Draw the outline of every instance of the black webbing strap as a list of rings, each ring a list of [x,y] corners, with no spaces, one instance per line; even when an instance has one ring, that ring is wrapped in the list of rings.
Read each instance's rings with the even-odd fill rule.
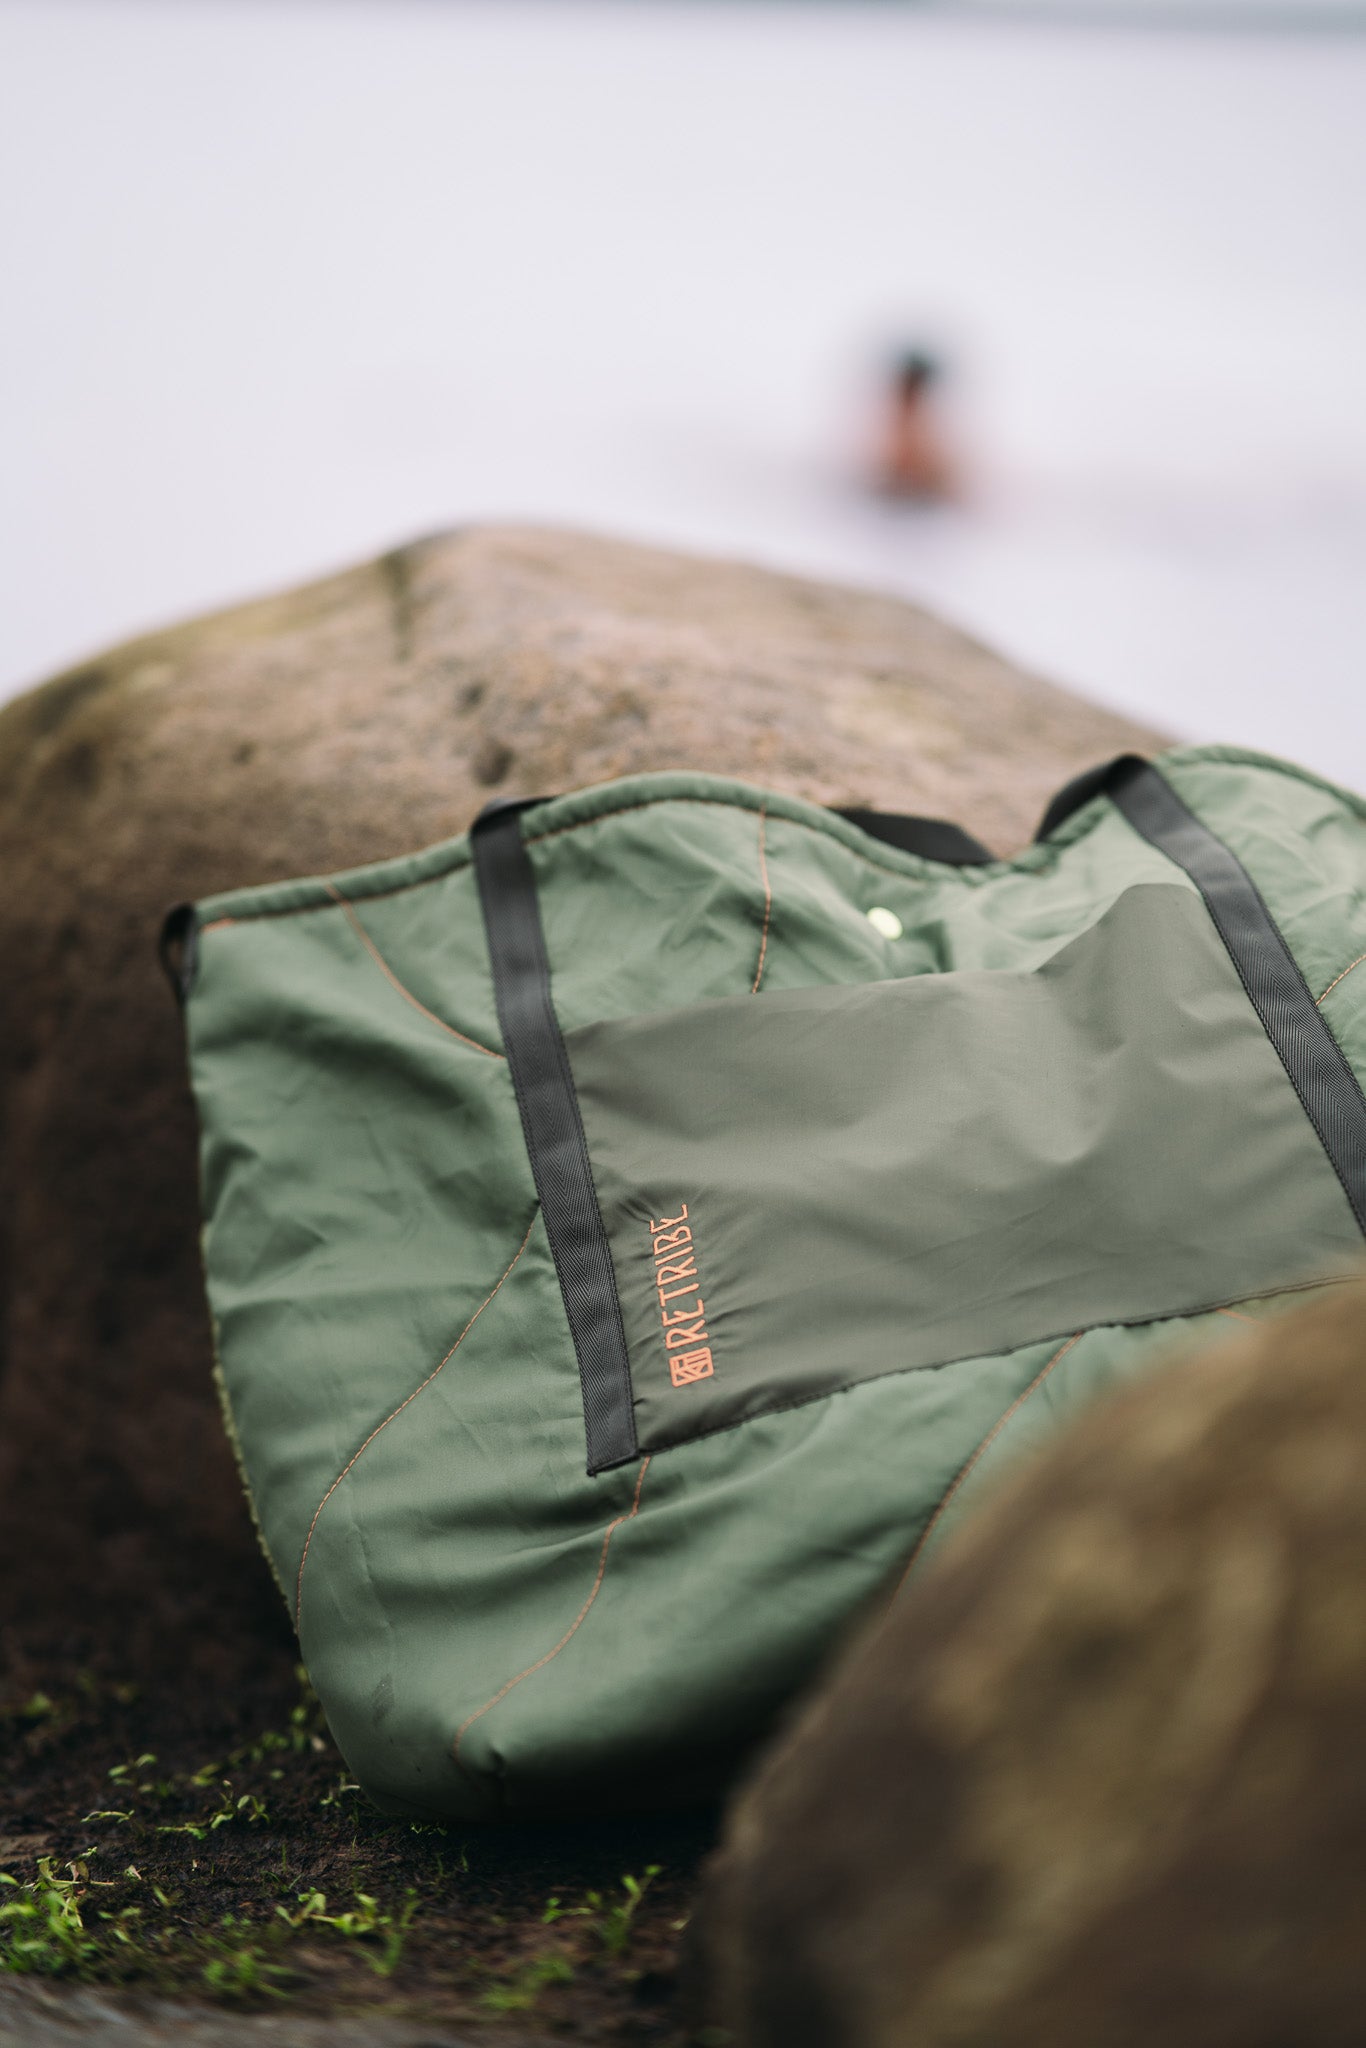
[[[471,840],[504,1048],[519,1107],[526,1146],[579,1367],[590,1475],[627,1462],[638,1455],[628,1356],[611,1254],[602,1223],[570,1065],[555,1012],[533,870],[522,842],[519,803],[491,805],[473,824]]]
[[[1098,795],[1109,793],[1126,775],[1147,769],[1148,763],[1139,755],[1125,754],[1083,772],[1064,785],[1050,801],[1035,835],[1036,842],[1046,839],[1075,812]]]
[[[184,901],[172,907],[165,916],[158,941],[158,958],[178,1003],[183,1007],[192,989],[198,961],[198,923],[196,905]]]
[[[836,814],[875,838],[898,849],[942,864],[975,865],[991,863],[997,858],[988,848],[954,823],[944,820],[879,812],[859,808],[837,809]]]
[[[1366,1099],[1351,1066],[1328,1028],[1297,965],[1250,875],[1229,848],[1186,806],[1163,776],[1138,756],[1122,756],[1105,767],[1077,779],[1054,799],[1039,830],[1042,838],[1090,798],[1105,793],[1135,831],[1185,871],[1199,891],[1256,1012],[1341,1183],[1359,1226],[1366,1234]]]

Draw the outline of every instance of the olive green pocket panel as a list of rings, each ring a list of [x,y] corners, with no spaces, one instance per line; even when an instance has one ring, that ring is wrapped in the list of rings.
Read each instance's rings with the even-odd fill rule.
[[[1344,1194],[1202,902],[1186,888],[1132,887],[1091,927],[1032,972],[968,972],[728,1000],[583,1028],[565,1035],[623,1308],[641,1448],[660,1449],[862,1380],[993,1353],[1085,1328],[1186,1314],[1351,1267],[1362,1239]]]

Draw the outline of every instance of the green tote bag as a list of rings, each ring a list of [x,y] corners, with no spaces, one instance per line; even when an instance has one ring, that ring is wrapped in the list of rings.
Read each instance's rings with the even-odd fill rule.
[[[1183,1335],[1268,1313],[1300,1289],[1355,1281],[1366,1207],[1366,810],[1351,795],[1277,761],[1229,748],[1115,762],[1063,791],[1028,850],[1000,861],[950,826],[824,808],[727,778],[657,773],[487,813],[461,838],[353,872],[242,889],[173,912],[164,946],[182,996],[202,1144],[203,1251],[224,1409],[263,1541],[347,1765],[384,1808],[462,1818],[678,1801],[714,1790],[825,1660],[852,1616],[913,1572],[1005,1466]]]

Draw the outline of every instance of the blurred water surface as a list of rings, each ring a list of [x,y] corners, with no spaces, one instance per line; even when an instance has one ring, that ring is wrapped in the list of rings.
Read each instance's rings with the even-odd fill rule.
[[[448,522],[495,517],[574,523],[892,588],[935,605],[1024,662],[1185,733],[1267,746],[1366,787],[1366,38],[993,20],[893,5],[616,0],[0,0],[0,696],[115,636],[318,571]],[[970,482],[951,509],[908,512],[860,487],[861,377],[901,338],[930,338],[954,365],[948,395]]]

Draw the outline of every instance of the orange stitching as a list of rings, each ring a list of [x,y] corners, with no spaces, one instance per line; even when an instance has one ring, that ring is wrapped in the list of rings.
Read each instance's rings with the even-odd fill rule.
[[[758,991],[765,963],[769,932],[772,902],[772,893],[766,854],[766,805],[762,805],[759,814],[759,859],[765,894],[764,915],[760,951],[756,971],[750,993]]]
[[[307,1534],[300,1561],[296,1586],[296,1634],[299,1628],[304,1570],[313,1535],[320,1517],[327,1503],[364,1452],[380,1433],[434,1380],[457,1350],[474,1323],[496,1296],[526,1249],[536,1218],[534,1212],[525,1235],[514,1257],[492,1290],[470,1318],[449,1350],[438,1365],[414,1391],[372,1431],[334,1481],[320,1501]]]
[[[331,902],[320,901],[293,905],[278,909],[246,911],[234,916],[225,916],[201,927],[201,932],[233,924],[274,920],[329,911],[336,906]],[[473,863],[467,858],[433,874],[408,882],[394,884],[386,888],[367,891],[359,900],[367,903],[384,900],[415,889],[429,887],[467,870]],[[323,885],[331,888],[330,881]]]
[[[420,1002],[398,978],[370,938],[352,904],[328,881],[325,885],[337,904],[342,907],[355,932],[379,968],[397,992],[421,1014],[451,1036],[488,1056],[503,1059],[505,1055],[478,1042],[451,1026]]]
[[[900,1591],[924,1548],[955,1496],[989,1448],[1023,1404],[1049,1374],[1053,1368],[1079,1341],[1084,1332],[1078,1331],[1054,1353],[1029,1385],[1015,1399],[957,1474],[919,1538],[897,1584],[896,1591]]]
[[[1329,993],[1358,966],[1366,961],[1366,952],[1364,952],[1339,973],[1316,1000],[1316,1005],[1321,1004]]]
[[[453,1757],[458,1764],[461,1744],[469,1728],[500,1702],[521,1682],[543,1668],[563,1650],[579,1628],[593,1605],[604,1579],[609,1547],[616,1529],[637,1516],[643,1483],[652,1456],[646,1455],[640,1467],[630,1510],[614,1519],[609,1525],[604,1535],[596,1577],[592,1589],[573,1623],[555,1647],[503,1686],[485,1705],[469,1716],[457,1732],[453,1746]]]
[[[1284,1283],[1275,1289],[1275,1295],[1309,1292],[1329,1287],[1358,1284],[1366,1284],[1366,1276],[1358,1271],[1297,1282]],[[1260,1300],[1269,1298],[1262,1294],[1250,1293],[1235,1299],[1244,1300]],[[1210,1312],[1206,1309],[1193,1309],[1181,1312],[1181,1316],[1193,1316]],[[1163,1317],[1153,1318],[1154,1323],[1182,1318],[1181,1317]],[[1262,1318],[1248,1318],[1259,1323]]]
[[[1220,1307],[1216,1312],[1237,1320],[1256,1325],[1259,1319],[1227,1307]]]

